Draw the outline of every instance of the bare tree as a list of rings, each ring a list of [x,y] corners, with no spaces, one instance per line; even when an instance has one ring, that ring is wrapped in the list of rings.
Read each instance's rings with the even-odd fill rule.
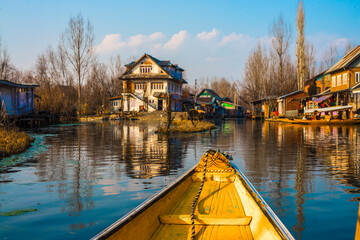
[[[1,37],[0,39],[0,79],[5,80],[12,80],[11,77],[13,71],[15,70],[11,63],[11,60],[6,48],[2,42]]]
[[[348,54],[350,51],[354,49],[357,45],[354,41],[348,40],[345,50],[344,55]]]
[[[250,97],[249,101],[258,99],[262,97],[270,95],[269,82],[269,60],[267,54],[266,49],[261,46],[260,42],[258,42],[257,47],[250,54],[245,64],[244,74],[245,74],[244,80],[241,82],[241,86],[249,93],[245,95]]]
[[[78,88],[78,112],[80,115],[81,103],[81,87],[83,82],[94,59],[93,45],[94,41],[94,37],[93,28],[89,20],[87,21],[86,26],[83,18],[79,12],[77,18],[71,17],[67,27],[65,31],[61,36],[61,43],[64,53],[71,65],[75,74],[77,80]]]
[[[276,85],[277,91],[277,95],[279,96],[285,93],[284,86],[286,79],[284,79],[285,62],[288,57],[288,53],[289,45],[291,37],[291,29],[289,25],[284,21],[282,14],[280,14],[277,20],[274,21],[270,30],[270,34],[272,38],[272,47],[270,52],[271,60],[276,76],[274,84]]]
[[[315,57],[316,53],[316,51],[313,44],[312,43],[307,41],[305,44],[305,79],[309,79],[313,77],[315,74],[317,70],[317,62]]]
[[[338,51],[336,45],[332,44],[330,44],[329,49],[323,53],[323,61],[321,65],[321,69],[324,70],[328,69],[336,63],[338,59]]]
[[[125,69],[123,66],[121,57],[122,56],[118,55],[115,57],[111,57],[110,59],[110,63],[109,67],[110,71],[110,79],[109,88],[110,96],[113,97],[122,93],[122,87],[123,87],[121,82],[119,79],[120,76],[124,73]]]
[[[49,80],[48,73],[48,60],[44,54],[40,54],[36,60],[35,71],[36,80],[38,84],[43,84]]]
[[[303,7],[303,2],[302,0],[299,2],[296,19],[297,29],[296,54],[297,62],[296,66],[297,72],[297,78],[298,90],[304,90],[305,77],[306,71],[306,65],[305,46],[305,38],[304,33],[305,17]]]

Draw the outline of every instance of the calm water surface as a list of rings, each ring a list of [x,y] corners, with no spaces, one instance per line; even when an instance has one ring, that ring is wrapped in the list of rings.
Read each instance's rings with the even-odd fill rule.
[[[35,211],[16,216],[0,216],[0,239],[89,239],[175,179],[195,164],[208,148],[221,149],[232,154],[236,165],[242,170],[294,236],[297,239],[354,239],[360,193],[360,126],[299,126],[248,120],[229,120],[218,124],[218,129],[209,133],[175,135],[169,137],[155,134],[158,125],[150,124],[108,122],[77,125],[63,125],[39,130],[34,134],[44,139],[44,146],[39,146],[44,151],[32,151],[23,157],[28,161],[13,167],[0,167],[0,213],[21,209],[38,209]]]

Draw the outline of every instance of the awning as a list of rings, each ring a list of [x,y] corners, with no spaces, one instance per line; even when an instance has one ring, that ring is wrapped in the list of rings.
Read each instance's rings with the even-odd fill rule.
[[[165,98],[165,94],[160,92],[156,92],[152,95],[155,97],[161,98]]]
[[[337,111],[351,109],[354,107],[352,105],[348,105],[346,106],[338,106],[322,108],[312,109],[306,109],[305,108],[304,113],[312,113],[316,111],[317,112],[324,112]]]
[[[326,95],[321,97],[314,100],[311,100],[317,103],[320,103],[332,97],[334,95],[330,94],[328,95]]]

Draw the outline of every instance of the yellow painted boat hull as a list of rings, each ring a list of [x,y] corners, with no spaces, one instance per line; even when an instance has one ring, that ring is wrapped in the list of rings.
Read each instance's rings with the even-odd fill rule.
[[[338,119],[328,121],[326,120],[306,120],[294,119],[293,122],[295,124],[301,124],[318,125],[351,125],[360,124],[360,120],[358,119],[340,120],[336,120]]]
[[[203,178],[204,166],[207,161],[204,184],[194,212],[195,239],[294,239],[289,232],[243,174],[234,166],[230,163],[225,155],[217,151],[209,150],[201,159],[198,165],[191,169],[174,182],[156,194],[119,220],[93,238],[94,239],[135,239],[139,240],[152,239],[191,239],[192,230],[191,219],[191,205],[197,194]]]

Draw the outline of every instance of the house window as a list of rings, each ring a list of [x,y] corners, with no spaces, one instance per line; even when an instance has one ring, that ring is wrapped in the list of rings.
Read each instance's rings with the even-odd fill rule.
[[[151,73],[152,71],[152,66],[150,65],[142,65],[144,66],[140,66],[140,73]]]
[[[341,75],[338,75],[337,78],[337,86],[341,86]]]
[[[142,90],[146,89],[146,83],[136,83],[135,86],[135,90]]]
[[[345,73],[343,75],[343,85],[347,85],[348,83],[348,75],[349,74]]]
[[[151,88],[157,90],[164,89],[164,87],[163,83],[152,83]]]
[[[336,87],[336,78],[334,75],[332,78],[332,87]]]
[[[355,75],[355,83],[359,83],[360,81],[360,72],[356,72]]]

